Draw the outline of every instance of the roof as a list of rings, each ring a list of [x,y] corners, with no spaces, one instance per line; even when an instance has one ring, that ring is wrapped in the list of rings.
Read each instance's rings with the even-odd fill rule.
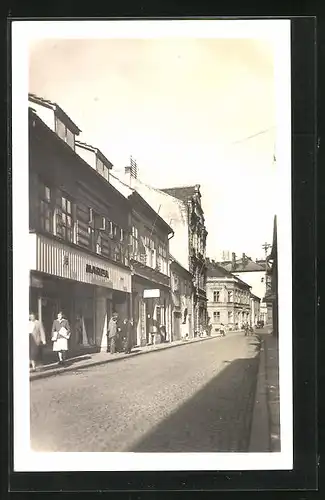
[[[227,278],[231,278],[248,288],[252,287],[227,270],[216,263],[212,262],[208,259],[206,259],[207,271],[207,277]]]
[[[146,201],[136,190],[131,190],[133,191],[128,197],[129,200],[132,204],[132,201],[139,202],[147,210],[153,215],[153,224],[159,222],[161,226],[163,226],[168,232],[168,234],[174,233],[174,231],[170,226]]]
[[[75,145],[88,150],[94,152],[103,163],[110,169],[112,169],[113,165],[98,148],[83,142],[79,141],[75,141]]]
[[[274,218],[273,231],[273,239],[271,253],[269,257],[269,259],[276,259],[277,257],[277,217],[275,214]]]
[[[221,266],[225,269],[234,273],[241,272],[265,272],[265,267],[255,262],[250,259],[245,259],[244,263],[242,258],[238,260],[236,260],[236,265],[235,269],[232,269],[232,263],[228,263],[223,266],[221,262]]]
[[[200,189],[200,185],[196,184],[198,185],[190,186],[176,187],[159,189],[165,193],[170,195],[182,201],[187,201],[196,194],[200,194],[199,189]]]
[[[63,110],[58,104],[52,101],[43,98],[36,95],[32,93],[28,93],[29,101],[30,101],[35,103],[53,110],[58,116],[61,116],[62,120],[66,122],[71,130],[74,134],[78,135],[81,131],[79,128]]]
[[[257,296],[252,293],[251,292],[251,297],[256,300],[261,301],[261,298]]]
[[[170,259],[172,264],[176,264],[177,267],[181,268],[181,270],[185,273],[191,278],[193,277],[189,270],[188,270],[176,259],[170,254],[169,253],[169,257]]]
[[[122,194],[116,187],[109,182],[100,174],[95,170],[79,155],[56,134],[38,115],[33,108],[29,107],[29,119],[33,119],[38,126],[55,141],[56,141],[58,146],[64,148],[66,152],[79,162],[95,175],[100,182],[107,184],[111,190],[119,196],[119,198],[124,200],[124,202],[129,203],[128,198]],[[128,205],[128,210],[130,207]]]

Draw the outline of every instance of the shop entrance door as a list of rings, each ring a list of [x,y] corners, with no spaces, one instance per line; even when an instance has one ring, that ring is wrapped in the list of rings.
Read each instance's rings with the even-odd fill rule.
[[[180,326],[181,320],[181,313],[179,312],[174,312],[174,327],[173,336],[174,340],[180,340],[181,336],[181,330]]]
[[[59,299],[43,297],[41,299],[41,320],[45,331],[47,344],[51,341],[51,334],[53,322],[57,317],[60,307]]]

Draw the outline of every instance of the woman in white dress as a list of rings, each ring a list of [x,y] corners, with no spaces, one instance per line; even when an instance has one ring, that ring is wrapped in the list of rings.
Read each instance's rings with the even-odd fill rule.
[[[68,341],[71,332],[68,320],[64,317],[62,312],[58,312],[57,319],[53,321],[52,331],[53,351],[58,352],[59,363],[60,365],[64,364],[64,360],[65,354],[68,350]]]

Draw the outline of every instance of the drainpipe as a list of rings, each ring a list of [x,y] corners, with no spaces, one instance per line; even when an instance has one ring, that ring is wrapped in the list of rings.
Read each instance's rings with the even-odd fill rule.
[[[171,294],[169,294],[168,302],[169,314],[169,323],[170,329],[169,340],[170,344],[173,340],[172,335],[173,337],[172,326],[172,315],[171,298]],[[169,241],[174,237],[175,233],[173,230],[168,234],[168,241]],[[167,256],[168,270],[168,274],[170,274],[170,268],[169,259],[169,255]]]

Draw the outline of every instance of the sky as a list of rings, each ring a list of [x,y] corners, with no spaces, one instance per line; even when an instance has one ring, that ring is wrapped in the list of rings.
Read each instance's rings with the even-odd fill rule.
[[[128,163],[130,155],[137,160],[140,180],[159,188],[187,185],[200,184],[208,234],[207,243],[207,257],[218,258],[222,250],[234,251],[238,256],[244,252],[254,258],[265,256],[261,245],[266,241],[272,244],[273,218],[276,210],[274,196],[276,167],[272,157],[275,151],[275,92],[273,47],[266,40],[244,39],[155,38],[151,39],[94,39],[76,40],[59,39],[34,41],[29,47],[29,91],[58,103],[82,131],[79,139],[99,148],[114,165],[112,172],[121,172]]]

